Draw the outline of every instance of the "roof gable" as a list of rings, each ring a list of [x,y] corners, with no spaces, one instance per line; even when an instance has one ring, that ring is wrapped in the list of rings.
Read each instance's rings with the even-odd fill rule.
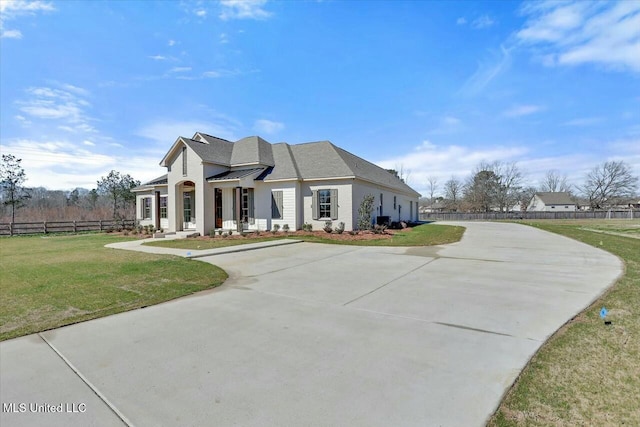
[[[243,165],[258,164],[268,166],[274,166],[274,162],[271,144],[258,136],[251,136],[233,143],[233,149],[230,161],[230,165]]]
[[[534,194],[546,205],[575,205],[575,202],[573,201],[569,192],[538,192]]]

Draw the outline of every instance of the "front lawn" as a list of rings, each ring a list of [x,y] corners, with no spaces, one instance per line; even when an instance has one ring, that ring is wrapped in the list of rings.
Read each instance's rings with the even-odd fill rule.
[[[104,234],[45,237],[40,236],[1,238],[0,246],[0,341],[57,327],[159,303],[220,285],[228,277],[224,271],[210,264],[172,256],[148,254],[105,248],[105,244],[121,241],[128,239]]]

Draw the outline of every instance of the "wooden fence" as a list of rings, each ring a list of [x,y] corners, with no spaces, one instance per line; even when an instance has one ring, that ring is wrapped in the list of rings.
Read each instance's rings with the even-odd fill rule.
[[[6,236],[34,234],[59,233],[64,233],[69,232],[73,233],[91,231],[103,231],[117,229],[120,227],[135,227],[135,220],[95,220],[93,221],[52,221],[13,223],[0,223],[0,236]]]
[[[640,219],[640,210],[626,210],[624,211],[596,211],[554,212],[512,212],[508,213],[502,212],[474,213],[445,212],[439,213],[424,213],[420,214],[420,219],[424,221],[435,220],[457,221],[506,220],[537,219]]]

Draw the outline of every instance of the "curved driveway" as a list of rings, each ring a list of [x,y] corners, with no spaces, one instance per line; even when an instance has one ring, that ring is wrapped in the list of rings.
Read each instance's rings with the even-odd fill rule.
[[[460,243],[432,248],[359,247],[303,243],[201,258],[227,269],[231,278],[220,288],[164,304],[0,343],[2,402],[87,403],[86,412],[56,414],[2,413],[1,425],[76,425],[197,426],[482,426],[529,358],[555,330],[596,298],[622,273],[621,261],[610,254],[566,238],[521,225],[500,223],[463,223],[467,230]]]

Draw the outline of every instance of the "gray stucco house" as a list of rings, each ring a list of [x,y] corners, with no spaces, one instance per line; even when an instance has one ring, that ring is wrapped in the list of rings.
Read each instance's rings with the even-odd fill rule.
[[[314,229],[321,229],[327,220],[332,220],[335,227],[340,222],[345,222],[345,231],[357,228],[358,208],[366,194],[375,195],[373,216],[388,216],[391,221],[413,221],[418,219],[418,193],[392,173],[344,150],[327,141],[297,144],[279,143],[272,144],[255,135],[233,142],[198,132],[191,138],[179,137],[159,164],[167,169],[167,174],[135,188],[137,219],[141,225],[151,225],[169,232],[193,230],[205,235],[212,229],[247,231],[268,230],[275,224],[288,224],[291,230],[301,229],[303,223],[311,223]]]

